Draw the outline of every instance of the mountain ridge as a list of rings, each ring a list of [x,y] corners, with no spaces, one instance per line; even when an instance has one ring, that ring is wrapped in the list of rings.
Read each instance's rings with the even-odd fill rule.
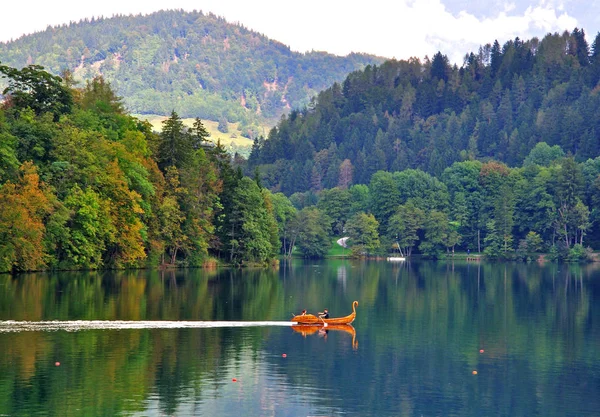
[[[344,57],[317,51],[302,53],[293,51],[286,45],[236,23],[229,23],[222,17],[200,11],[165,10],[145,15],[118,15],[108,18],[92,18],[57,26],[8,42],[0,43],[0,61],[15,68],[37,63],[56,75],[69,69],[81,83],[101,74],[124,99],[125,105],[131,113],[168,115],[174,109],[183,117],[199,117],[217,121],[242,122],[250,136],[257,135],[252,125],[259,121],[268,120],[271,125],[284,113],[307,104],[313,96],[336,81],[340,81],[349,73],[370,64],[383,62],[385,58],[362,54],[350,54]]]

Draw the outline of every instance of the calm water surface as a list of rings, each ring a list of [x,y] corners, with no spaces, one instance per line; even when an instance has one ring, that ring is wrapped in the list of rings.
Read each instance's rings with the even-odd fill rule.
[[[0,415],[21,416],[583,416],[600,414],[600,264],[580,266],[413,262],[406,263],[331,261],[327,262],[298,262],[268,271],[195,270],[38,274],[15,277],[0,275],[0,320],[31,321],[109,320],[164,321],[142,329],[128,328],[61,329],[60,321],[52,331],[27,330],[0,322]],[[285,321],[304,307],[312,313],[328,307],[333,316],[349,315],[353,299],[360,301],[354,328],[299,332],[290,326],[167,328],[174,321]]]

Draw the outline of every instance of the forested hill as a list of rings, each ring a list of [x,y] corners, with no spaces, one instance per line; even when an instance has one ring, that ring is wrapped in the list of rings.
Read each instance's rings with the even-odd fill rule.
[[[75,73],[75,78],[89,79],[101,74],[123,98],[127,109],[134,113],[168,115],[174,109],[181,117],[198,117],[217,121],[224,117],[230,122],[254,120],[264,118],[279,118],[283,111],[308,103],[311,97],[334,82],[342,80],[349,73],[370,64],[383,62],[383,58],[359,54],[352,54],[342,57],[320,52],[301,53],[293,52],[286,46],[238,24],[231,24],[216,15],[199,12],[163,11],[145,16],[120,16],[87,20],[58,27],[49,27],[44,31],[6,43],[0,43],[0,62],[18,68],[37,63],[56,75],[67,69]]]
[[[293,111],[271,131],[267,140],[256,140],[249,162],[249,172],[259,168],[266,186],[289,195],[295,192],[314,191],[355,183],[368,183],[374,172],[419,169],[438,176],[455,161],[492,159],[518,167],[538,142],[545,142],[551,146],[557,145],[580,161],[598,156],[600,149],[600,33],[591,46],[586,42],[583,30],[575,29],[571,33],[549,34],[543,38],[523,41],[518,38],[500,45],[497,41],[467,55],[462,66],[451,66],[445,54],[436,53],[431,60],[388,61],[379,66],[370,66],[351,74],[340,84],[335,84],[319,94],[314,104],[301,111]]]

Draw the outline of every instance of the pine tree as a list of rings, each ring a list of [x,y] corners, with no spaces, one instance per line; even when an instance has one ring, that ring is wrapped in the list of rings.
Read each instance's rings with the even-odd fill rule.
[[[167,167],[174,166],[179,169],[185,168],[188,164],[193,153],[192,141],[190,135],[184,127],[183,122],[176,112],[172,111],[170,117],[163,122],[163,126],[160,135],[160,140],[158,148],[158,154],[156,157],[158,164],[161,170],[165,171]]]

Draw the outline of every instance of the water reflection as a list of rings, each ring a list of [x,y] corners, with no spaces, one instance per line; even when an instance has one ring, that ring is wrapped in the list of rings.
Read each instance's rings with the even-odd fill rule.
[[[304,329],[304,334],[283,327],[87,330],[79,332],[33,332],[0,334],[0,413],[13,416],[46,415],[76,416],[117,415],[237,415],[243,410],[245,415],[378,415],[382,416],[425,415],[595,415],[600,406],[600,265],[512,264],[409,262],[403,263],[334,261],[326,263],[283,263],[278,270],[200,270],[73,273],[0,276],[0,320],[45,320],[282,321],[304,308],[316,312],[327,306],[333,316],[343,316],[354,299],[361,301],[354,326],[349,329]],[[356,349],[358,332],[362,348]]]
[[[317,335],[326,339],[330,331],[337,331],[344,332],[348,334],[352,337],[352,348],[357,351],[358,347],[358,341],[356,337],[356,331],[352,325],[346,324],[339,325],[329,325],[326,327],[322,326],[304,325],[291,327],[293,331],[299,333],[304,337],[312,335]]]

